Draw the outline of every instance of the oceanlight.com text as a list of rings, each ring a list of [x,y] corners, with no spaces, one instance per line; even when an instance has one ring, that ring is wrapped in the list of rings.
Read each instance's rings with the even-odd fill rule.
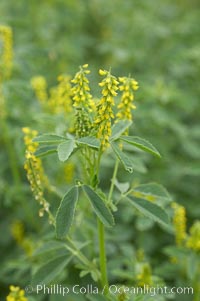
[[[166,295],[172,294],[182,295],[180,294],[187,295],[193,295],[194,291],[193,287],[178,287],[158,286],[154,286],[144,285],[143,287],[129,286],[131,287],[125,286],[121,286],[113,284],[108,287],[108,292],[112,295],[116,295],[124,293],[128,295],[149,295],[153,297],[157,295]],[[34,293],[38,295],[40,294],[47,295],[60,295],[65,296],[69,294],[92,294],[97,295],[95,294],[100,294],[104,295],[105,290],[106,291],[107,287],[105,286],[101,289],[94,285],[90,284],[83,286],[76,284],[72,286],[66,286],[58,284],[53,284],[49,286],[43,284],[39,284],[34,287],[30,285],[26,286],[25,289],[26,293],[29,294]]]

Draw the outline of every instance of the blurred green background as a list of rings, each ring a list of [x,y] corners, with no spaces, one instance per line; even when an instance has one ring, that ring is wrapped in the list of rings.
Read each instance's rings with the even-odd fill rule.
[[[80,65],[88,63],[92,73],[90,77],[93,95],[99,93],[97,86],[99,68],[106,69],[112,68],[112,73],[117,76],[126,76],[130,74],[139,82],[140,88],[136,95],[137,109],[134,113],[134,120],[132,134],[141,136],[151,141],[163,155],[161,161],[146,155],[144,159],[148,172],[141,174],[136,172],[134,180],[139,183],[154,181],[163,184],[177,202],[185,206],[187,212],[188,226],[200,216],[199,196],[200,168],[200,87],[199,83],[200,73],[200,4],[198,0],[124,0],[78,0],[74,1],[66,0],[8,0],[0,0],[0,24],[12,26],[14,36],[14,65],[12,77],[4,83],[3,89],[7,110],[7,134],[1,129],[0,143],[1,147],[0,160],[0,196],[1,206],[0,221],[1,235],[0,239],[1,245],[0,255],[4,262],[0,276],[1,295],[5,296],[9,284],[17,281],[21,274],[11,272],[14,268],[18,269],[18,259],[23,251],[17,246],[11,234],[10,226],[14,220],[23,220],[26,234],[35,236],[41,230],[36,219],[38,207],[31,195],[23,167],[24,157],[23,136],[20,129],[24,126],[29,126],[42,132],[45,128],[40,109],[30,85],[30,79],[37,74],[45,76],[50,87],[56,84],[58,75],[64,73],[74,75]],[[20,179],[16,181],[12,176],[10,159],[5,147],[5,135],[9,135],[12,145]],[[156,243],[149,251],[151,258],[157,247]],[[171,240],[167,235],[161,244],[165,245]],[[145,238],[140,246],[148,252],[148,246],[144,245]],[[148,239],[148,243],[152,239],[156,232],[152,232]],[[20,280],[22,285],[29,280]],[[30,276],[26,269],[25,275]],[[160,261],[164,260],[162,255]]]

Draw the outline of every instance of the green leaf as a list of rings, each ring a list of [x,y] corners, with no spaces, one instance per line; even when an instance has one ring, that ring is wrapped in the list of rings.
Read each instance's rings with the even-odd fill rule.
[[[59,144],[57,149],[58,153],[59,160],[63,162],[67,160],[73,151],[75,147],[75,143],[74,140],[68,140],[64,142],[60,144]]]
[[[49,261],[40,267],[33,276],[32,282],[32,286],[34,287],[40,284],[47,284],[49,283],[57,277],[67,265],[70,261],[73,256],[67,257],[67,251],[66,254],[59,257],[57,257]]]
[[[91,270],[82,270],[79,275],[80,277],[81,278],[82,278],[91,272],[89,271]]]
[[[147,184],[142,184],[133,188],[132,190],[134,195],[137,197],[146,199],[150,201],[156,201],[158,200],[164,203],[168,203],[172,201],[172,199],[167,191],[163,186],[156,183],[149,183]]]
[[[96,138],[95,137],[87,136],[88,137],[83,137],[75,141],[80,145],[84,145],[97,149],[99,149],[100,145],[100,141]]]
[[[173,246],[169,246],[165,247],[163,251],[164,253],[165,254],[171,257],[176,257],[182,260],[184,260],[189,256],[190,252],[190,250],[183,247]]]
[[[130,186],[129,182],[124,182],[122,183],[120,182],[116,179],[114,183],[118,190],[122,193],[123,193],[127,192]]]
[[[132,121],[126,120],[122,120],[116,123],[112,126],[112,133],[110,139],[110,141],[113,141],[119,138],[125,131],[132,123]]]
[[[105,203],[100,197],[90,186],[84,185],[83,184],[83,188],[87,195],[91,203],[96,214],[105,226],[113,226],[114,224],[114,219],[110,211],[105,204]]]
[[[80,250],[85,247],[89,245],[91,242],[92,241],[85,241],[84,243],[76,242],[74,241],[73,243],[76,248],[75,249],[70,246],[71,245],[65,244],[66,249],[74,256],[77,257],[75,256],[79,257],[79,255],[77,253],[77,249]]]
[[[111,143],[111,146],[114,152],[124,167],[125,169],[126,170],[131,173],[133,172],[133,166],[131,161],[126,154],[122,152],[118,145],[115,143]]]
[[[65,237],[66,237],[67,234],[72,223],[74,215],[76,203],[78,199],[78,188],[75,186],[74,186],[66,193],[61,201],[60,205],[57,211],[56,218],[56,233],[57,237],[61,239]]]
[[[33,154],[37,157],[43,157],[51,154],[56,153],[57,149],[57,146],[53,145],[49,146],[43,146],[37,149],[35,153]]]
[[[101,275],[99,271],[97,270],[91,270],[90,274],[91,274],[92,279],[96,282],[101,279]]]
[[[129,144],[133,145],[138,148],[146,152],[148,152],[160,158],[161,156],[157,149],[149,142],[146,140],[139,137],[131,136],[123,136],[119,138],[121,139],[121,140]]]
[[[32,256],[33,258],[38,257],[42,257],[47,258],[47,256],[51,256],[52,258],[52,253],[54,258],[57,254],[57,252],[59,252],[65,250],[65,254],[66,252],[66,248],[64,243],[60,241],[49,241],[43,244],[43,245],[39,247],[33,252]]]
[[[141,198],[134,197],[129,195],[127,198],[133,206],[146,216],[152,219],[160,224],[165,226],[169,226],[169,219],[167,213],[161,207],[146,200]]]
[[[139,157],[134,155],[134,157],[132,156],[133,155],[127,152],[126,154],[131,162],[132,164],[133,170],[141,173],[145,173],[147,172],[147,168],[146,167]]]
[[[33,142],[48,144],[57,144],[61,142],[61,141],[65,141],[67,139],[63,136],[61,136],[53,134],[46,134],[38,136],[33,139]]]
[[[191,253],[187,258],[187,274],[189,279],[191,280],[195,280],[195,278],[196,278],[198,274],[199,258],[199,254]]]

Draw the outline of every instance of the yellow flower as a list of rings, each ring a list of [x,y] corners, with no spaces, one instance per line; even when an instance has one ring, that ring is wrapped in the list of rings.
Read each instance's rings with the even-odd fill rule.
[[[24,238],[22,242],[21,246],[25,252],[27,256],[32,256],[33,252],[36,247],[35,246],[35,242],[33,241],[29,238]]]
[[[12,235],[16,242],[20,245],[22,242],[24,238],[24,227],[22,222],[18,220],[16,220],[12,223],[11,227],[11,231]]]
[[[102,88],[102,97],[99,102],[97,106],[97,112],[96,117],[94,121],[95,127],[97,131],[97,136],[101,141],[102,148],[105,149],[107,146],[109,142],[109,138],[111,134],[111,121],[114,117],[113,109],[112,108],[114,105],[114,97],[117,95],[118,85],[119,84],[117,80],[109,71],[99,69],[99,74],[106,77],[99,83],[100,88],[101,86]]]
[[[196,251],[200,251],[200,221],[195,221],[193,225],[191,227],[189,231],[190,233],[190,235],[187,240],[186,245],[187,247]]]
[[[31,79],[31,85],[33,89],[35,92],[37,98],[41,103],[43,105],[45,104],[48,98],[47,91],[47,84],[46,79],[42,76],[36,76]]]
[[[116,116],[117,117],[117,121],[126,119],[128,120],[132,120],[132,116],[131,111],[132,109],[136,109],[136,107],[133,103],[134,99],[134,90],[135,92],[138,88],[138,82],[131,78],[125,77],[119,77],[119,83],[120,81],[119,90],[122,91],[122,99],[118,106],[119,111],[118,112]]]
[[[186,211],[184,207],[174,202],[172,205],[172,207],[174,210],[173,222],[175,230],[176,242],[177,245],[180,246],[182,245],[186,238]]]
[[[13,53],[13,35],[12,30],[9,26],[5,26],[1,25],[0,28],[0,39],[2,39],[3,43],[2,57],[2,61],[1,66],[3,70],[3,77],[5,74],[5,77],[9,77],[11,72],[12,67]]]
[[[25,237],[24,234],[24,227],[23,223],[19,220],[15,220],[11,225],[11,233],[13,237],[16,242],[25,252],[29,257],[32,254],[33,250],[33,243],[30,239]]]
[[[65,75],[60,75],[58,78],[58,85],[50,90],[50,97],[48,103],[49,108],[52,113],[61,113],[63,112],[68,115],[72,110],[72,106],[71,95],[72,97],[71,88],[70,77]]]
[[[28,300],[25,296],[25,291],[21,289],[19,288],[21,287],[16,287],[12,285],[8,288],[10,288],[10,292],[8,296],[6,297],[6,301],[28,301]]]
[[[101,76],[105,76],[107,73],[107,71],[105,70],[99,69],[99,73]]]
[[[92,95],[90,93],[89,81],[87,77],[87,76],[90,72],[91,71],[87,69],[88,65],[89,64],[84,64],[86,65],[80,66],[80,71],[76,73],[74,79],[71,80],[71,81],[74,85],[73,89],[72,87],[73,102],[74,100],[73,105],[75,108],[80,107],[90,108],[91,103],[92,99]]]
[[[25,133],[24,140],[24,142],[26,147],[26,151],[25,156],[26,160],[24,166],[25,171],[26,170],[27,174],[27,178],[30,184],[31,188],[32,191],[35,198],[40,204],[42,207],[39,212],[39,216],[43,216],[45,211],[49,214],[49,203],[45,200],[44,195],[44,185],[48,186],[48,181],[44,173],[44,172],[41,159],[36,157],[34,154],[37,148],[38,144],[32,141],[33,138],[37,136],[37,131],[32,130],[26,127],[21,130]]]
[[[76,110],[75,132],[76,132],[77,137],[83,137],[89,135],[91,131],[92,127],[92,121],[90,115],[90,113],[92,113],[95,106],[94,99],[93,101],[92,96],[90,93],[89,81],[87,77],[87,75],[91,72],[87,69],[88,65],[89,64],[84,64],[86,65],[80,66],[80,71],[76,73],[74,78],[71,82],[75,85],[72,89],[73,101],[73,106]]]
[[[36,137],[38,133],[38,132],[27,127],[23,127],[22,130],[22,131],[25,135],[24,137],[24,141],[26,148],[27,152],[28,150],[27,155],[31,156],[30,155],[29,153],[33,153],[37,150],[38,144],[38,143],[32,141],[32,139]]]

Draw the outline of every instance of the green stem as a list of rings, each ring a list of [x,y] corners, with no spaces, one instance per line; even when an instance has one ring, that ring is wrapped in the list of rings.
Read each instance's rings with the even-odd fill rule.
[[[105,248],[105,232],[103,223],[98,219],[98,227],[99,245],[99,250],[100,262],[101,280],[102,285],[105,294],[108,294],[108,290],[109,286],[108,287],[107,269],[106,253]]]
[[[115,164],[115,165],[112,178],[111,180],[111,184],[108,197],[108,204],[112,203],[112,196],[114,188],[116,178],[118,170],[119,164],[119,160],[117,160]]]
[[[68,235],[67,239],[71,245],[72,245],[73,249],[68,246],[66,246],[66,248],[73,253],[77,255],[75,256],[78,257],[80,261],[84,263],[86,266],[90,266],[91,264],[90,262],[81,251],[80,251],[69,237]]]
[[[69,243],[70,243],[72,247],[71,247],[67,245],[66,246],[67,249],[83,263],[89,270],[98,271],[99,274],[99,271],[94,263],[89,261],[87,257],[79,250],[81,249],[78,249],[72,240],[68,235],[67,238],[67,239]]]
[[[105,231],[103,223],[97,218],[98,227],[98,231],[99,249],[99,258],[101,277],[101,281],[102,287],[104,291],[104,294],[107,295],[109,291],[109,287],[107,275],[107,262],[106,258],[105,241]],[[102,148],[100,148],[97,159],[96,164],[96,172],[97,176],[99,175],[99,171],[101,158],[102,154]],[[95,186],[94,189],[96,188]]]

